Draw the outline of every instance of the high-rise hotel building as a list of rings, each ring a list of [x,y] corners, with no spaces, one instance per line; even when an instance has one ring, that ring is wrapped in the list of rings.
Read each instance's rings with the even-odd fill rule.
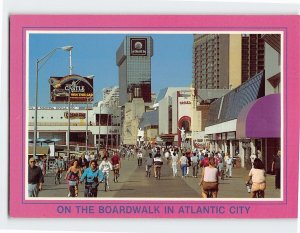
[[[118,67],[119,73],[120,103],[123,106],[126,102],[130,101],[135,97],[142,97],[145,103],[151,103],[151,58],[153,55],[153,39],[149,36],[126,36],[124,40],[121,44],[117,51],[116,56],[116,63]]]
[[[264,69],[264,42],[260,34],[199,34],[194,35],[193,52],[193,81],[196,92],[202,89],[232,89],[237,87]]]

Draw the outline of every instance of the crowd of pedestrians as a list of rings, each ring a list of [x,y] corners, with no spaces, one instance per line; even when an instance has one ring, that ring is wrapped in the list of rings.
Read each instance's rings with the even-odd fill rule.
[[[145,167],[146,175],[149,178],[153,177],[157,179],[161,179],[163,167],[167,166],[172,169],[172,178],[179,177],[186,179],[187,177],[199,179],[201,194],[204,198],[209,196],[211,190],[211,197],[217,197],[219,188],[219,181],[226,178],[230,179],[233,175],[234,160],[232,155],[220,151],[216,152],[205,149],[195,149],[193,150],[171,146],[166,147],[154,146],[146,146],[142,147],[132,146],[123,146],[118,150],[102,151],[98,154],[92,153],[83,154],[77,157],[72,157],[68,163],[61,157],[56,158],[55,164],[56,170],[56,175],[65,171],[64,179],[67,181],[66,196],[71,197],[78,197],[81,182],[84,186],[84,197],[97,197],[98,185],[105,180],[109,191],[109,174],[113,172],[113,181],[118,183],[118,177],[120,176],[121,160],[136,160],[137,168],[141,167]],[[46,161],[46,157],[42,156],[37,162],[32,156],[29,160],[28,173],[28,197],[37,197],[39,192],[43,189],[44,178],[48,168]],[[266,175],[262,161],[256,156],[251,156],[252,168],[249,174],[249,181],[252,180],[252,186],[251,197],[254,197],[257,190],[265,191],[266,185]],[[276,177],[275,182],[276,188],[280,188],[280,150],[274,158],[272,169],[275,173]]]

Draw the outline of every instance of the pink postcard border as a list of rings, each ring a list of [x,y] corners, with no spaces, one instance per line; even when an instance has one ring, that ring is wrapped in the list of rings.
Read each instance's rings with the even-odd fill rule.
[[[298,60],[299,52],[299,16],[220,16],[177,15],[64,15],[12,15],[10,19],[10,177],[9,181],[10,187],[9,199],[10,217],[31,217],[54,218],[162,218],[296,218],[298,214],[297,204],[298,198],[298,177],[299,173],[298,162],[299,147],[298,143],[299,115],[298,93],[299,83],[297,79],[299,72]],[[283,92],[285,108],[284,115],[284,147],[286,157],[284,159],[284,196],[283,201],[254,202],[248,201],[221,201],[215,202],[183,201],[156,201],[152,200],[146,201],[107,201],[103,200],[91,201],[44,201],[40,200],[34,201],[25,200],[24,187],[24,171],[25,163],[24,159],[25,147],[24,143],[25,111],[25,103],[26,97],[25,88],[26,46],[25,35],[27,30],[47,30],[66,31],[70,30],[109,31],[202,31],[282,31],[284,39],[283,58],[284,69],[283,73],[285,88]],[[110,208],[124,206],[145,208],[159,206],[159,213],[154,211],[141,214],[129,213],[100,213],[99,206]],[[186,205],[195,207],[202,206],[215,206],[217,211],[208,214],[194,213],[178,213],[180,207]],[[75,206],[90,207],[90,211],[86,213],[78,213]],[[164,210],[169,207],[174,209],[174,214]],[[230,212],[230,208],[237,209],[234,213]],[[249,208],[248,212],[243,208]]]

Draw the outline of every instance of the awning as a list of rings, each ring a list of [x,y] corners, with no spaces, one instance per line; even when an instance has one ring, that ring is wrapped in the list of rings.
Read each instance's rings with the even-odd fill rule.
[[[237,119],[237,123],[236,136],[238,139],[247,138],[280,138],[280,94],[271,94],[258,99],[250,103],[243,108],[239,114]]]
[[[45,146],[41,147],[42,146],[36,146],[36,155],[38,156],[45,155],[43,154],[48,155],[50,151],[49,146]],[[29,146],[28,149],[28,155],[33,155],[34,146],[33,148],[33,146]]]

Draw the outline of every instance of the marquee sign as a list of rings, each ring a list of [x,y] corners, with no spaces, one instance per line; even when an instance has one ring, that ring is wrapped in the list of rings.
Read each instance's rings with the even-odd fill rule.
[[[50,77],[49,81],[50,87],[50,101],[54,103],[65,103],[69,101],[69,94],[70,96],[70,102],[73,103],[81,103],[92,102],[93,100],[93,78],[78,76],[80,75],[66,75],[68,76],[60,77]]]
[[[70,119],[84,119],[86,118],[86,114],[84,113],[72,113],[74,112],[70,113]],[[64,116],[67,120],[68,118],[69,113],[67,112],[66,113],[65,111]]]
[[[131,38],[130,41],[130,56],[147,56],[147,39],[145,38]]]

